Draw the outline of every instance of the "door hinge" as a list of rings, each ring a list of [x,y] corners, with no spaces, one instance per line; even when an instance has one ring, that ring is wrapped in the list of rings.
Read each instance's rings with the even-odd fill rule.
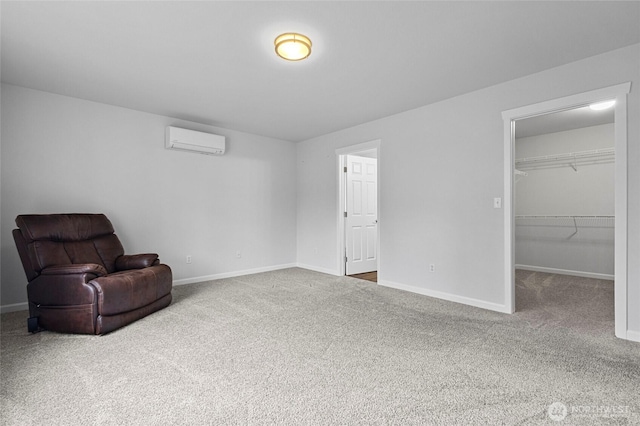
[[[345,219],[347,217],[347,213],[345,210],[344,215]]]
[[[344,173],[347,173],[347,169],[348,170],[346,165],[345,167],[344,165]]]
[[[346,255],[344,259],[345,261],[346,264],[348,261],[348,259]]]

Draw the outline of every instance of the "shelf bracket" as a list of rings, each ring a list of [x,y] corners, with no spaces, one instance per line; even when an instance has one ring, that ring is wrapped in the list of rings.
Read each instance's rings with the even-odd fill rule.
[[[577,171],[578,173],[577,166],[577,161],[575,153],[573,156],[573,164],[570,164],[570,165],[576,173]],[[575,217],[574,220],[575,222]]]
[[[578,233],[578,229],[577,225],[576,218],[574,215],[572,218],[573,219],[574,227],[575,230],[574,231],[571,235],[567,237],[567,240],[571,239],[574,236]]]

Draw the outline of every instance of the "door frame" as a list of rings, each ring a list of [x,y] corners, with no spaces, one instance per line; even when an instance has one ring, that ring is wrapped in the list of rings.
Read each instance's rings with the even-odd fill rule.
[[[627,182],[628,178],[627,165],[627,96],[630,91],[631,82],[620,84],[509,110],[503,111],[504,129],[504,235],[505,260],[504,287],[505,310],[511,313],[515,312],[515,240],[514,199],[515,122],[518,120],[585,106],[595,102],[616,99],[614,118],[615,146],[615,234],[614,251],[615,255],[614,276],[615,336],[627,340],[628,321],[627,306],[628,259],[627,240]]]
[[[336,158],[338,178],[338,192],[337,230],[336,243],[338,256],[337,263],[337,268],[340,276],[344,276],[346,272],[345,258],[346,254],[346,223],[344,219],[344,214],[346,206],[346,181],[344,171],[347,155],[354,155],[361,152],[375,150],[378,165],[377,168],[377,209],[378,225],[376,231],[378,281],[380,276],[380,256],[381,252],[380,235],[380,200],[380,179],[381,173],[380,171],[381,139],[371,141],[336,149]]]

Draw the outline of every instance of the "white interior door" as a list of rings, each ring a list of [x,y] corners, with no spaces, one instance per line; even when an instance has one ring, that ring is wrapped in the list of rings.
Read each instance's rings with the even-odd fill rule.
[[[346,155],[346,215],[345,219],[346,241],[346,275],[377,271],[378,250],[377,237],[377,159],[348,155]]]

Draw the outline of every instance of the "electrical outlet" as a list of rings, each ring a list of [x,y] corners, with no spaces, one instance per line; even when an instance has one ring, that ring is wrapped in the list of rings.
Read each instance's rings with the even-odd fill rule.
[[[187,264],[191,264],[192,262],[192,257],[191,255],[187,255],[186,258],[186,262]]]
[[[435,266],[434,264],[430,264],[429,267],[429,272],[435,272]]]
[[[239,249],[236,253],[236,258],[239,259],[242,257],[242,254],[240,250]]]

